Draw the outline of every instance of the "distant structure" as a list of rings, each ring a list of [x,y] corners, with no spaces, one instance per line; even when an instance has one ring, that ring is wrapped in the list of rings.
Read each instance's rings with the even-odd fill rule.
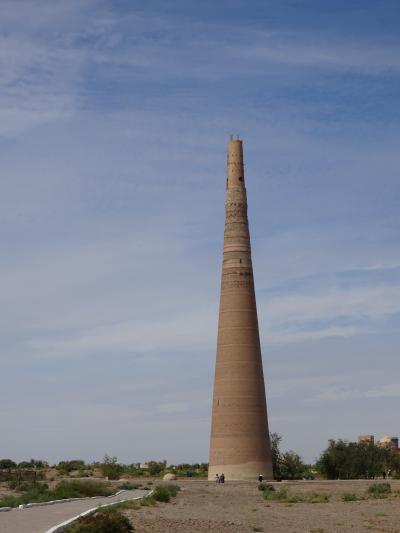
[[[363,443],[374,444],[374,435],[361,435],[358,437],[358,441],[359,443]]]
[[[216,474],[224,474],[227,480],[251,479],[256,480],[261,473],[265,479],[273,479],[270,441],[258,324],[247,212],[247,202],[244,178],[243,151],[242,140],[231,138],[228,145],[224,243],[217,347],[212,416],[209,468],[209,480],[215,479]]]
[[[380,439],[378,440],[377,445],[383,447],[391,448],[392,450],[400,453],[399,442],[399,437],[390,437],[389,435],[385,435]],[[374,444],[375,440],[374,435],[361,435],[357,438],[359,443],[365,442],[366,443],[370,443]]]
[[[396,437],[391,437],[387,435],[385,435],[378,441],[378,445],[384,447],[390,448],[395,451],[399,451],[399,439]]]

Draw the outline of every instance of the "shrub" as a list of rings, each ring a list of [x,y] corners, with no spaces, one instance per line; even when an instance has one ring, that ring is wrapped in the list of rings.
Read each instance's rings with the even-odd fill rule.
[[[264,498],[268,500],[287,501],[288,495],[287,491],[285,488],[281,488],[277,490],[276,491],[273,487],[273,490],[267,489],[269,490],[264,490]]]
[[[141,506],[152,506],[156,504],[156,501],[153,496],[147,496],[139,500]]]
[[[75,459],[73,460],[61,461],[56,465],[57,470],[61,472],[62,473],[68,473],[75,470],[84,470],[85,468],[85,462],[82,460]]]
[[[166,487],[172,497],[175,497],[180,490],[181,490],[179,485],[174,484],[167,484],[169,485],[165,485],[165,489]]]
[[[134,531],[134,529],[127,518],[119,512],[115,510],[101,510],[89,516],[83,517],[65,530],[65,533],[130,533]]]
[[[267,500],[277,501],[289,503],[298,503],[302,502],[307,503],[324,503],[330,501],[330,495],[322,493],[313,492],[306,494],[289,494],[286,488],[281,488],[275,491],[274,487],[270,486],[271,488],[266,489],[262,489],[264,494],[264,498]]]
[[[373,496],[374,497],[384,497],[389,493],[391,492],[391,487],[389,483],[375,483],[368,487],[368,488],[367,492]]]
[[[170,501],[171,497],[175,497],[178,492],[180,491],[180,487],[177,485],[172,484],[170,485],[160,485],[156,486],[152,495],[152,498],[157,501],[163,502],[167,502],[166,503]]]
[[[258,490],[263,491],[275,491],[275,489],[273,485],[266,483],[261,482],[258,486]]]
[[[0,469],[9,469],[14,468],[16,467],[16,463],[13,461],[9,459],[0,459]]]
[[[167,487],[163,486],[156,486],[153,493],[153,498],[157,501],[164,502],[168,503],[171,499],[171,495]]]
[[[77,497],[108,496],[112,494],[116,491],[111,487],[101,482],[90,480],[66,480],[59,482],[53,492],[56,499],[61,499]]]
[[[329,502],[330,498],[331,497],[327,494],[323,493],[311,492],[305,496],[303,501],[305,501],[309,503],[324,503]]]
[[[360,498],[354,493],[343,493],[342,496],[342,500],[346,502],[354,501],[358,501]]]

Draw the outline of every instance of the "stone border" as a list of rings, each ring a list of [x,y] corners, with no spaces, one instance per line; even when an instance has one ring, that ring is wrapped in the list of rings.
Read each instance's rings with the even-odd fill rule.
[[[87,516],[94,513],[99,509],[123,503],[130,501],[139,500],[152,495],[154,491],[152,489],[147,495],[141,496],[126,499],[115,502],[108,503],[97,506],[75,516],[47,530],[45,533],[62,533],[64,527],[71,524],[76,521],[83,517]],[[120,493],[124,491],[120,491]]]

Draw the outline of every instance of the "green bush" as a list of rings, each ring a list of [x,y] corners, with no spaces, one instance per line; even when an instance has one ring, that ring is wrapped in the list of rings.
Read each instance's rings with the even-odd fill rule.
[[[156,501],[153,496],[147,496],[145,497],[140,499],[140,505],[145,507],[148,506],[152,506],[156,504]]]
[[[169,492],[172,497],[175,497],[180,490],[181,490],[179,485],[174,484],[167,484],[169,485],[165,485],[165,486]]]
[[[14,468],[17,466],[15,462],[10,459],[0,459],[0,469],[9,469]]]
[[[76,460],[61,461],[57,464],[56,468],[60,473],[64,474],[68,474],[73,471],[77,470],[82,471],[84,471],[85,467],[85,462],[82,460],[74,459]]]
[[[277,490],[273,489],[274,490],[267,489],[269,490],[264,490],[264,498],[268,500],[287,501],[288,497],[288,494],[286,489],[285,488],[281,488]]]
[[[266,483],[261,482],[258,486],[258,490],[263,491],[275,491],[275,489],[273,485]]]
[[[389,493],[391,492],[391,487],[389,483],[385,482],[386,483],[374,483],[373,485],[369,486],[367,492],[373,496],[376,497],[384,497]]]
[[[170,501],[171,497],[175,497],[178,492],[180,491],[180,487],[177,485],[172,484],[170,485],[160,485],[156,486],[152,495],[154,499],[154,500],[162,502],[167,502],[166,503]]]
[[[153,493],[153,498],[157,501],[164,502],[168,503],[171,499],[171,495],[167,487],[163,486],[156,486]]]
[[[80,519],[65,530],[65,533],[130,533],[134,531],[134,529],[127,518],[119,512],[115,510],[102,510]]]

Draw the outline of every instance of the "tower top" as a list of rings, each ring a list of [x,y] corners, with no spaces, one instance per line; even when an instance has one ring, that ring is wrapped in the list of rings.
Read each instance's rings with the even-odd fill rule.
[[[244,188],[244,175],[243,152],[243,142],[239,139],[235,139],[231,138],[228,143],[227,154],[227,188],[235,188],[237,187]]]

